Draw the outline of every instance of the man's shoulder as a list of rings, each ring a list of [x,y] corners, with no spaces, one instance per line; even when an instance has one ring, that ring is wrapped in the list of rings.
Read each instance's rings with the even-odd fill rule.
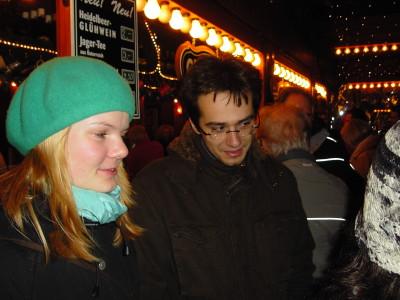
[[[142,169],[135,177],[134,182],[149,178],[165,178],[165,176],[171,176],[171,174],[184,173],[190,171],[188,170],[193,170],[193,163],[184,159],[177,155],[170,155],[159,159],[152,162]]]
[[[269,156],[266,156],[258,160],[262,167],[263,167],[263,171],[266,172],[274,174],[278,176],[284,176],[291,175],[291,173],[288,167],[278,160],[274,158]]]
[[[267,156],[261,158],[256,161],[258,176],[264,177],[264,182],[271,186],[273,190],[279,186],[287,187],[291,185],[295,182],[294,176],[288,167],[286,167],[283,163],[272,157]]]

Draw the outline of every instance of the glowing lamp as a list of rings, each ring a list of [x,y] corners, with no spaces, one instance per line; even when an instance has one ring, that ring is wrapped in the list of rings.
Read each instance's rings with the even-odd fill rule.
[[[252,65],[256,67],[260,65],[261,63],[261,59],[259,54],[257,53],[255,53],[254,56],[254,62],[253,60]],[[291,77],[295,75],[293,74],[291,74]]]
[[[139,12],[143,11],[146,4],[146,0],[136,0],[136,8],[137,12]]]
[[[148,0],[144,8],[144,13],[147,18],[152,19],[156,19],[159,17],[160,13],[160,5],[159,5],[157,0]]]
[[[162,2],[161,5],[160,10],[160,14],[158,18],[158,19],[160,22],[165,24],[169,22],[171,18],[171,12],[169,8],[169,3],[167,2]]]
[[[181,28],[181,32],[185,33],[189,33],[190,29],[191,29],[192,23],[190,17],[191,16],[187,13],[183,13],[182,16],[183,24]]]
[[[252,62],[254,60],[254,56],[249,48],[245,48],[245,55],[244,60],[247,62]]]
[[[204,23],[201,23],[202,31],[202,33],[200,37],[199,38],[200,40],[204,42],[205,41],[206,41],[209,35],[208,32],[206,25],[208,24]]]
[[[208,38],[206,39],[206,43],[210,46],[215,46],[216,42],[217,44],[218,38],[216,31],[216,30],[212,27],[208,29]]]
[[[228,36],[224,35],[223,37],[222,35],[222,40],[223,42],[220,48],[221,51],[226,52],[231,52],[233,49],[233,45],[231,41],[229,40]]]
[[[183,25],[183,18],[181,12],[179,8],[176,8],[172,9],[171,17],[169,21],[169,24],[172,29],[177,30],[181,29]]]
[[[202,27],[199,20],[197,19],[193,19],[192,22],[191,28],[189,32],[190,35],[194,38],[199,38],[202,34]]]
[[[276,76],[280,74],[280,69],[281,69],[279,65],[275,63],[274,66],[274,68],[273,75],[277,75]]]
[[[234,56],[244,56],[245,54],[243,49],[239,42],[236,42],[234,43],[235,47],[235,51],[231,54]]]

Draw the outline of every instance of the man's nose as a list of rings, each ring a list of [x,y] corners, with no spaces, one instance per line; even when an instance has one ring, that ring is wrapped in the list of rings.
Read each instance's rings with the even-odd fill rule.
[[[241,144],[241,138],[239,134],[239,131],[235,130],[231,130],[226,133],[226,144],[230,145],[228,146],[233,146],[235,147]]]

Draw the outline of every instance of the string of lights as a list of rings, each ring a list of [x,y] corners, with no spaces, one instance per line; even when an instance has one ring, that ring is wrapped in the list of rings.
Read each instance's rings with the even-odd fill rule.
[[[384,81],[380,82],[355,82],[344,85],[345,89],[351,90],[354,89],[358,90],[359,89],[372,89],[391,88],[400,88],[400,81]]]
[[[161,67],[161,49],[158,43],[157,42],[157,35],[151,29],[147,21],[145,21],[145,25],[148,33],[149,33],[150,37],[151,40],[156,52],[156,58],[157,60],[155,69],[151,71],[139,71],[140,74],[145,75],[153,75],[157,73],[163,78],[169,80],[174,81],[178,80],[178,78],[171,76],[170,76],[163,74]]]
[[[309,89],[311,85],[310,81],[308,78],[293,70],[283,64],[279,62],[275,61],[274,64],[274,68],[273,75],[277,76],[298,86],[302,87],[306,89]]]
[[[56,55],[58,54],[58,52],[54,50],[41,47],[34,46],[30,45],[23,44],[11,41],[0,39],[0,44],[1,44],[13,47],[26,49],[29,50],[41,52],[44,52]]]
[[[399,49],[400,43],[385,43],[383,44],[377,44],[357,45],[345,46],[335,47],[335,54],[338,55],[361,54],[366,53],[371,53],[396,51]]]
[[[169,24],[172,29],[179,30],[184,33],[189,34],[192,38],[197,39],[206,43],[210,46],[215,47],[224,52],[231,53],[233,56],[240,57],[254,66],[259,68],[262,64],[262,56],[260,52],[232,35],[226,32],[202,18],[189,11],[176,3],[169,1],[164,1],[159,4],[157,0],[138,0],[136,3],[136,7],[138,12],[144,11],[144,15],[149,19],[157,19],[162,23]]]

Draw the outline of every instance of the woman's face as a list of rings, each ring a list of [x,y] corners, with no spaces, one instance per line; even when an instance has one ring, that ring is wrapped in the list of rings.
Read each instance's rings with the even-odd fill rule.
[[[129,125],[129,117],[127,112],[113,111],[92,116],[79,122],[75,123],[71,126],[68,134],[66,154],[69,171],[74,185],[81,188],[92,190],[99,192],[109,192],[113,190],[117,184],[117,168],[121,163],[122,159],[127,156],[128,150],[124,143],[122,138],[128,129]]]

